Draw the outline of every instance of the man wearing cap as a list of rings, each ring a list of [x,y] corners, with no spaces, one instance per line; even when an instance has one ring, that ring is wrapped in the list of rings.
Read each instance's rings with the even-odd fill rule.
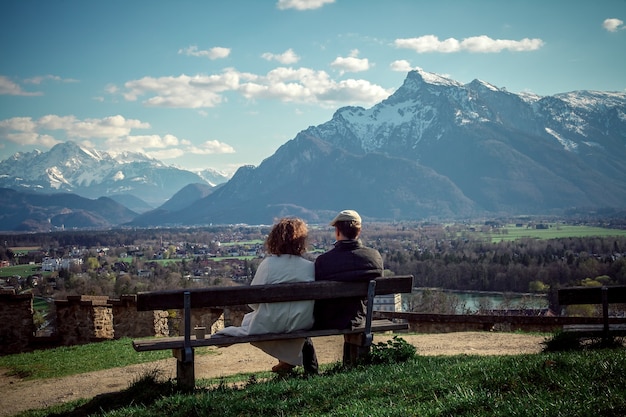
[[[383,275],[383,263],[381,255],[377,250],[364,246],[359,238],[361,230],[361,217],[355,210],[343,210],[329,224],[335,228],[335,239],[334,248],[323,254],[318,256],[315,262],[315,280],[352,281],[367,281]],[[332,328],[342,329],[361,325],[365,320],[366,309],[365,300],[358,298],[347,298],[331,300],[316,300],[314,310],[315,328],[319,329]],[[317,362],[312,343],[307,339],[303,352],[305,372],[317,373]],[[344,363],[349,356],[350,345],[344,342]]]

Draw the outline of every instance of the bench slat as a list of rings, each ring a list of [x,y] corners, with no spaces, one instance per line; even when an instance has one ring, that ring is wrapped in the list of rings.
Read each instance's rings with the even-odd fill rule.
[[[591,336],[589,337],[598,336],[596,337],[604,336],[605,332],[604,326],[601,324],[576,324],[572,325],[563,325],[563,332],[575,333],[580,336]],[[611,334],[618,336],[622,335],[626,335],[626,324],[610,324],[608,329]]]
[[[558,300],[560,305],[593,304],[602,304],[602,287],[573,287],[569,288],[563,288],[558,290]],[[608,286],[608,303],[626,303],[626,286]]]
[[[279,284],[252,286],[222,287],[216,287],[189,289],[192,308],[227,306],[257,303],[265,303],[307,300],[329,299],[341,297],[367,297],[368,281],[356,282],[315,281],[317,282]],[[137,294],[137,311],[181,309],[185,306],[181,290],[168,290],[170,291],[142,292]],[[376,295],[398,293],[411,293],[413,277],[409,275],[376,279]]]
[[[305,330],[288,333],[278,334],[267,334],[251,335],[238,337],[228,336],[208,337],[204,339],[197,339],[192,334],[191,339],[191,348],[206,346],[226,346],[234,344],[264,341],[275,340],[281,340],[306,337],[316,337],[333,335],[362,333],[365,327],[358,327],[353,329],[335,329]],[[170,349],[182,349],[184,346],[184,337],[169,337],[165,338],[160,338],[136,340],[133,341],[133,347],[137,352]],[[374,320],[372,323],[372,332],[378,332],[408,330],[408,324],[404,323],[395,323],[388,320]]]

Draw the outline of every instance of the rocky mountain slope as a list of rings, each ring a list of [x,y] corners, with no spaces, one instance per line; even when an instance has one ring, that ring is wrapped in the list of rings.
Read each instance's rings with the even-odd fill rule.
[[[256,223],[271,223],[275,216],[300,215],[311,221],[327,221],[336,210],[355,207],[368,219],[448,219],[480,215],[561,213],[570,209],[622,208],[626,206],[626,93],[580,91],[545,97],[512,93],[478,80],[465,85],[438,75],[417,70],[409,73],[402,86],[388,98],[371,108],[347,107],[339,109],[329,122],[305,129],[257,167],[243,167],[221,188],[187,208],[146,221],[140,216],[133,223],[140,225],[154,224]]]

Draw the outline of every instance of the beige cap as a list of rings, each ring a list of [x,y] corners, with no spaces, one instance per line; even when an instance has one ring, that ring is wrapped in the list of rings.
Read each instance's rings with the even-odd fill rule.
[[[361,223],[361,218],[359,214],[355,211],[353,210],[343,210],[332,220],[330,224],[331,226],[335,226],[336,223],[340,221],[354,221],[360,225]]]

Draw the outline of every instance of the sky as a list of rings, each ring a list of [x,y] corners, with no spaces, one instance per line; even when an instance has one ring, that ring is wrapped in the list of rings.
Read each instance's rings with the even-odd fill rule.
[[[72,141],[95,149],[115,153],[123,151],[142,152],[169,165],[194,171],[209,168],[231,174],[241,165],[258,165],[301,131],[329,121],[337,109],[346,106],[374,107],[400,87],[411,69],[420,68],[467,84],[476,78],[515,93],[528,92],[543,96],[578,90],[626,91],[626,0],[496,0],[492,1],[472,0],[176,0],[3,0],[0,4],[0,161],[18,152],[46,151],[59,142]]]

